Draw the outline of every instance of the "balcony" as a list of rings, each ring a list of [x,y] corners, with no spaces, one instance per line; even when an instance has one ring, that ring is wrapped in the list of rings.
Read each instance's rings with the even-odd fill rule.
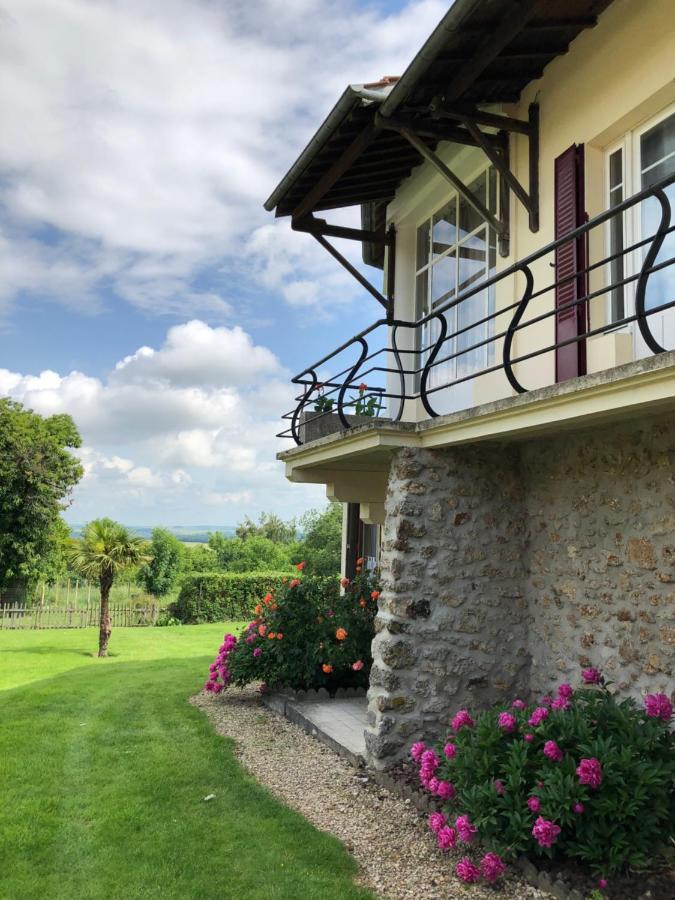
[[[666,351],[675,346],[675,244],[669,198],[675,178],[671,176],[596,217],[559,240],[469,288],[416,321],[379,319],[292,379],[300,389],[295,408],[283,415],[287,427],[279,434],[302,447],[333,434],[369,430],[409,432],[411,422],[419,433],[439,418],[462,422],[511,407],[522,410],[522,398],[534,401],[573,394],[659,369],[671,358]],[[623,237],[628,217],[652,224],[649,235],[629,244]],[[655,366],[647,358],[663,354],[667,356]],[[560,378],[564,371],[576,377]]]

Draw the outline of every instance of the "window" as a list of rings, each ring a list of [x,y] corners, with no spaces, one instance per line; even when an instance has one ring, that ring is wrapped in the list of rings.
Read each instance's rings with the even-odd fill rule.
[[[608,208],[612,208],[634,194],[659,182],[675,172],[675,111],[672,109],[627,135],[607,152],[607,174]],[[651,198],[625,213],[623,220],[617,217],[608,223],[608,241],[609,255],[615,255],[655,233],[660,220],[661,208],[656,198]],[[646,310],[653,309],[673,299],[673,268],[666,267],[650,274],[647,285]],[[638,250],[618,257],[610,262],[608,275],[611,285],[638,272],[650,245],[646,245]],[[633,314],[635,281],[611,290],[609,316],[611,322],[618,322],[623,318]],[[669,350],[675,345],[675,317],[672,310],[654,313],[649,319],[650,327],[659,342]],[[675,255],[675,236],[671,233],[666,239],[656,262],[663,261]],[[665,191],[675,208],[675,185],[671,184]],[[638,340],[636,346],[639,356],[643,354]]]
[[[416,284],[415,288],[416,320],[438,309],[493,274],[496,266],[496,234],[463,197],[454,194],[445,205],[417,228]],[[490,289],[476,293],[445,312],[448,334],[459,332],[456,337],[446,339],[429,378],[428,387],[439,386],[486,367],[491,359],[491,345],[475,346],[493,333],[492,322],[474,323],[487,317],[494,309],[494,290]],[[469,188],[495,214],[497,207],[496,173],[491,167],[483,171],[469,184]],[[420,368],[432,349],[439,333],[439,324],[435,320],[418,330],[417,350],[421,351]]]

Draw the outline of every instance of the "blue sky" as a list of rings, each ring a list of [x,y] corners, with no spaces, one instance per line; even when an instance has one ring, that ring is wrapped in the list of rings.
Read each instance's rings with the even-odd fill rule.
[[[44,414],[68,411],[81,429],[86,476],[76,490],[67,518],[75,523],[106,514],[132,524],[230,524],[268,509],[289,517],[324,502],[321,487],[288,484],[276,459],[278,415],[290,405],[289,376],[380,315],[379,309],[318,245],[263,210],[262,204],[347,84],[400,73],[445,11],[448,2],[331,3],[324,0],[166,0],[160,5],[150,0],[0,0],[0,98],[4,123],[0,135],[0,390]]]

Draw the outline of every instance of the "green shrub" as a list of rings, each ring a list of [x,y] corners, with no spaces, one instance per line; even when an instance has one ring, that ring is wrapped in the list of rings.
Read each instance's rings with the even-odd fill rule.
[[[471,827],[488,849],[509,859],[521,853],[579,861],[600,876],[626,869],[643,869],[659,863],[675,824],[675,804],[672,790],[675,777],[674,737],[669,728],[672,706],[664,694],[648,695],[643,711],[632,699],[616,699],[596,668],[583,672],[587,687],[575,690],[566,684],[559,686],[557,698],[545,697],[539,705],[526,705],[517,699],[509,710],[497,707],[473,717],[464,709],[455,716],[447,743],[431,750],[421,743],[414,745],[410,753],[420,766],[420,780],[427,790],[447,801],[448,821],[431,817],[430,823],[443,849],[473,837]]]
[[[156,627],[166,627],[181,626],[182,622],[168,612],[160,613],[155,624]]]
[[[295,578],[266,593],[254,609],[255,618],[237,639],[227,634],[206,685],[208,691],[218,693],[230,682],[241,685],[260,680],[272,688],[314,689],[325,686],[332,693],[339,687],[366,687],[372,662],[371,645],[374,633],[374,619],[377,609],[377,596],[372,578],[362,574],[340,594],[338,579]]]
[[[247,619],[251,617],[255,606],[259,599],[272,589],[279,590],[283,580],[292,578],[292,574],[276,572],[234,573],[209,572],[200,574],[192,574],[185,577],[178,599],[170,608],[170,613],[185,623],[200,623]]]

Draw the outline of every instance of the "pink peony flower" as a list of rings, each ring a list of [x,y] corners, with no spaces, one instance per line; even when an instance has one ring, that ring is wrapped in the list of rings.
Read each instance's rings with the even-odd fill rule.
[[[502,780],[496,779],[494,783],[495,790],[498,795],[502,796],[506,794],[505,786]]]
[[[583,803],[579,802],[575,802],[572,807],[574,813],[577,814],[583,814],[585,810],[585,807]]]
[[[541,702],[543,706],[547,707],[551,706],[553,702],[553,698],[549,695],[547,695],[543,697]]]
[[[555,710],[565,710],[569,709],[571,705],[569,700],[563,697],[559,697],[554,699],[550,707]]]
[[[224,689],[224,685],[223,685],[219,683],[214,683],[212,689],[213,693],[218,694]]]
[[[535,737],[536,736],[532,733],[526,733],[524,736],[524,740],[528,743],[533,741]]]
[[[352,664],[351,668],[355,671],[359,671],[363,669],[364,667],[364,663],[363,661],[359,659]]]
[[[545,742],[543,752],[546,757],[555,762],[558,762],[562,761],[564,755],[562,751],[555,741],[550,740]]]
[[[446,758],[451,759],[455,758],[456,754],[456,746],[452,743],[447,743],[444,747],[444,754]]]
[[[673,714],[673,707],[667,695],[662,693],[646,695],[644,701],[645,710],[648,717],[657,718],[668,723]]]
[[[568,683],[562,683],[558,688],[558,697],[569,700],[573,694],[573,690],[572,686]]]
[[[539,798],[535,796],[530,796],[527,801],[527,805],[531,812],[536,813],[540,811],[541,806]]]
[[[410,752],[410,756],[414,761],[419,763],[423,754],[427,748],[425,742],[417,742],[412,745]]]
[[[210,681],[208,681],[204,683],[204,688],[203,688],[205,692],[213,692],[213,689],[214,683]]]
[[[582,678],[586,684],[599,684],[601,679],[601,674],[599,670],[595,667],[590,667],[582,671]]]
[[[484,855],[481,864],[481,872],[486,881],[493,884],[506,870],[506,866],[501,858],[496,854],[489,852]]]
[[[546,707],[542,706],[536,708],[532,714],[528,721],[531,726],[535,727],[541,724],[549,715],[549,711]]]
[[[512,708],[516,709],[521,710],[525,709],[526,705],[521,699],[515,699],[512,704]]]
[[[556,841],[562,829],[553,822],[546,820],[539,816],[536,821],[532,829],[532,834],[541,847],[551,847]]]
[[[431,831],[437,835],[440,829],[447,825],[447,818],[442,812],[435,812],[430,814],[427,820],[428,825]]]
[[[446,801],[454,797],[456,793],[454,785],[450,782],[441,780],[437,784],[435,792],[437,796]]]
[[[470,728],[474,726],[474,722],[467,710],[460,710],[452,720],[451,724],[452,728],[455,732],[459,731],[462,727],[468,727]]]
[[[432,794],[436,794],[438,789],[439,781],[435,777],[431,777],[428,782],[428,789]]]
[[[420,759],[421,767],[433,774],[439,766],[440,762],[436,754],[433,750],[429,749],[424,751],[421,755]]]
[[[506,733],[511,733],[516,727],[517,722],[515,716],[507,712],[501,712],[498,717],[498,724],[500,729]]]
[[[463,857],[455,866],[455,873],[460,880],[466,883],[476,883],[480,878],[481,873],[479,868],[467,857]]]
[[[258,647],[253,650],[253,655],[255,658],[259,658],[262,654],[262,648]]]
[[[469,817],[465,815],[457,817],[455,824],[460,840],[465,843],[471,843],[474,839],[477,833],[477,829],[470,821]]]
[[[608,887],[608,883],[607,879],[601,877],[598,881],[598,885],[600,889],[605,889]]]
[[[582,759],[576,770],[580,784],[587,785],[596,790],[602,783],[602,767],[600,762],[594,757],[589,759]]]
[[[439,830],[437,834],[437,841],[438,847],[442,850],[454,849],[457,839],[457,835],[455,829],[446,825]]]
[[[256,640],[255,636],[251,634],[249,634],[246,638],[246,643],[250,645],[251,644]]]

